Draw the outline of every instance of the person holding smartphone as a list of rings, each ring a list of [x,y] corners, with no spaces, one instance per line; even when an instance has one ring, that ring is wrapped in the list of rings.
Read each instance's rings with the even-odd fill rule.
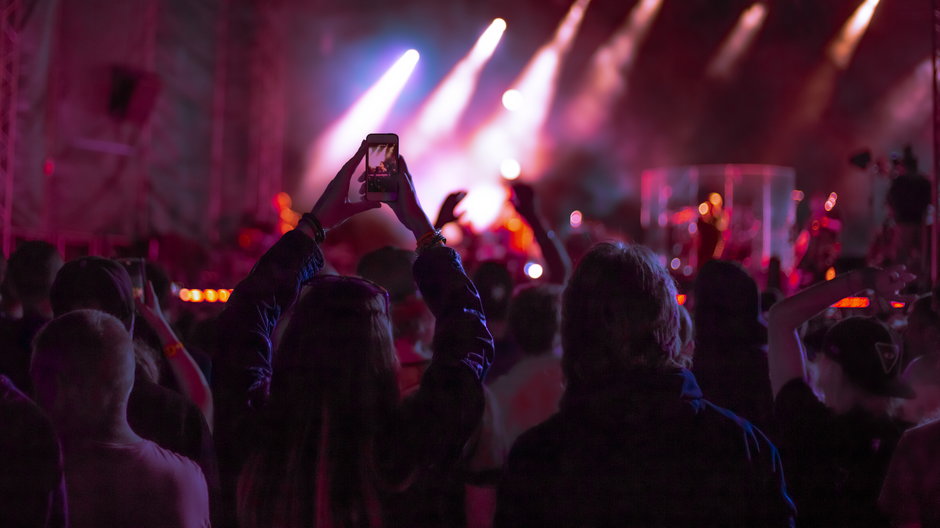
[[[402,157],[397,158],[398,171],[391,175],[399,189],[397,199],[387,204],[415,237],[418,255],[414,265],[415,281],[436,319],[433,357],[416,392],[401,399],[395,373],[397,366],[390,322],[387,291],[360,278],[317,275],[325,264],[319,247],[330,230],[358,212],[381,207],[377,201],[348,202],[346,196],[355,169],[366,154],[366,141],[339,172],[312,209],[259,260],[250,274],[235,289],[220,318],[221,350],[216,365],[217,435],[226,479],[238,479],[237,512],[239,526],[412,526],[420,520],[406,518],[409,512],[421,509],[407,498],[412,483],[430,471],[448,471],[479,422],[483,411],[482,379],[493,357],[493,344],[476,290],[463,269],[459,255],[444,245],[445,239],[434,229],[418,202],[410,174]],[[292,309],[292,317],[275,355],[271,338],[279,320]],[[229,500],[235,500],[235,489],[229,489]],[[298,300],[303,286],[308,292]]]

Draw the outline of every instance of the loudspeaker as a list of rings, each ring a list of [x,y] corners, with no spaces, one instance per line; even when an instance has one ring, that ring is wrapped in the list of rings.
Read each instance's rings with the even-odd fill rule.
[[[142,125],[147,121],[154,108],[161,89],[161,81],[155,73],[144,71],[121,65],[112,65],[111,70],[111,83],[107,108],[109,114],[116,119],[134,122]]]

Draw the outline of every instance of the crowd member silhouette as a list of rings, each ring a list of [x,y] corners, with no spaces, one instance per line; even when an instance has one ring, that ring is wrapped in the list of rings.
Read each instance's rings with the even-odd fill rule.
[[[20,390],[30,395],[33,387],[28,373],[32,339],[41,327],[52,318],[49,296],[50,289],[57,273],[64,263],[55,247],[48,243],[40,241],[29,241],[21,244],[11,256],[4,284],[5,303],[10,311],[5,318],[0,319],[0,374],[6,374]]]
[[[937,455],[937,447],[940,443],[940,421],[936,420],[905,432],[894,451],[879,498],[879,505],[894,526],[906,528],[916,528],[940,526],[940,459]]]
[[[511,301],[508,318],[510,334],[523,354],[523,358],[504,375],[491,385],[498,404],[506,441],[510,444],[523,432],[547,419],[558,410],[558,403],[564,391],[561,361],[559,332],[561,287],[556,285],[531,285],[520,288]]]
[[[711,259],[701,267],[695,285],[695,356],[692,369],[705,397],[717,405],[724,407],[747,419],[766,432],[771,433],[773,397],[769,380],[766,348],[767,338],[766,326],[761,319],[758,285],[738,263]]]
[[[414,509],[410,512],[415,518],[440,519],[448,525],[480,526],[480,522],[491,522],[495,499],[495,486],[505,455],[506,447],[503,433],[496,421],[496,407],[492,394],[484,387],[485,407],[480,425],[471,437],[457,466],[459,474],[445,474],[419,480],[411,486],[402,502],[411,504]],[[405,398],[419,390],[422,376],[431,363],[431,348],[434,326],[434,318],[421,296],[413,276],[414,252],[388,246],[364,255],[357,267],[358,275],[377,283],[388,291],[390,300],[390,314],[396,354],[400,365],[397,374],[400,397]],[[425,512],[417,511],[419,507],[430,508]]]
[[[132,349],[135,362],[134,382],[127,405],[127,420],[135,433],[163,448],[189,458],[198,464],[207,480],[214,519],[219,513],[219,486],[218,468],[212,436],[203,413],[194,403],[182,395],[159,385],[151,376],[160,371],[147,351],[143,351],[135,345]],[[50,299],[54,315],[58,317],[74,310],[93,309],[112,315],[120,321],[128,333],[132,333],[136,325],[146,323],[137,319],[131,278],[123,266],[115,261],[98,257],[82,257],[66,263],[59,271],[50,291]],[[151,305],[149,311],[158,312],[160,307]],[[184,350],[176,349],[177,354],[185,354]],[[150,313],[151,319],[158,314]]]
[[[7,377],[0,375],[0,468],[0,526],[9,527],[60,528],[67,526],[66,494],[60,446],[51,422],[32,400],[17,389]]]
[[[679,319],[674,282],[653,253],[644,247],[606,243],[595,246],[579,263],[564,294],[561,329],[566,390],[558,413],[521,436],[512,448],[499,494],[495,526],[791,526],[793,512],[776,449],[758,429],[739,417],[704,400],[692,374],[679,366]]]
[[[809,527],[854,526],[887,526],[887,520],[880,515],[876,503],[889,460],[904,427],[891,416],[892,398],[912,398],[912,389],[900,380],[901,349],[886,326],[873,318],[851,317],[838,322],[827,331],[816,359],[816,387],[822,399],[810,388],[805,355],[797,331],[802,324],[840,299],[868,289],[889,300],[899,300],[898,293],[914,278],[902,267],[885,270],[867,268],[843,274],[830,281],[819,283],[774,305],[769,314],[769,355],[770,377],[775,395],[775,413],[778,437],[786,469],[787,481],[797,506],[799,525]]]
[[[95,527],[157,527],[204,528],[210,525],[208,491],[202,472],[194,462],[140,437],[132,430],[127,421],[128,400],[134,381],[135,366],[132,339],[121,322],[112,316],[96,310],[77,310],[57,318],[44,327],[36,338],[31,367],[38,402],[50,416],[63,446],[70,527],[74,528]]]
[[[365,152],[364,142],[354,157],[343,167],[299,227],[283,236],[258,262],[249,276],[237,286],[220,319],[221,353],[216,365],[217,434],[230,444],[224,458],[227,476],[238,473],[237,508],[240,526],[419,526],[433,524],[434,520],[409,518],[411,511],[422,511],[421,506],[399,502],[411,482],[429,472],[449,470],[479,422],[483,409],[482,380],[493,355],[492,337],[487,329],[477,291],[464,273],[457,253],[442,245],[443,240],[419,206],[406,164],[399,160],[399,199],[389,204],[403,225],[415,235],[420,254],[414,265],[414,278],[436,321],[432,360],[414,394],[400,401],[395,375],[396,362],[386,292],[373,283],[355,277],[316,276],[324,262],[319,247],[327,231],[355,213],[381,205],[375,202],[347,203],[346,196],[351,177]],[[275,356],[270,337],[279,319],[294,303],[303,285],[309,289],[297,305]]]

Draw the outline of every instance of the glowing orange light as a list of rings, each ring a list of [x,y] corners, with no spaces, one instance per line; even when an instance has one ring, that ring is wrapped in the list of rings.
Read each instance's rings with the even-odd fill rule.
[[[834,308],[868,308],[870,305],[870,300],[866,297],[846,297],[830,306]]]
[[[677,294],[676,298],[679,305],[685,305],[687,301],[687,295],[685,294]]]
[[[518,218],[515,217],[508,220],[506,224],[507,229],[514,232],[522,229],[523,225],[522,221]]]
[[[230,297],[232,290],[230,289],[221,289],[218,291],[219,297],[219,301],[224,303],[228,301]]]
[[[289,209],[292,204],[292,200],[289,194],[285,192],[279,192],[275,197],[275,203],[278,210]]]
[[[835,278],[836,276],[836,272],[834,268],[835,267],[831,267],[826,270],[825,275],[825,281],[829,281]]]
[[[708,200],[711,204],[717,207],[720,207],[723,203],[723,201],[721,195],[717,193],[710,193]]]
[[[190,289],[182,288],[179,292],[179,299],[185,302],[190,302],[192,298]]]
[[[204,290],[205,301],[212,303],[219,301],[219,296],[217,291],[213,289]]]
[[[191,295],[191,302],[204,302],[204,295],[202,290],[198,289],[190,289]]]
[[[903,302],[891,301],[890,304],[892,308],[899,308],[897,309],[904,308],[907,304]]]
[[[698,206],[698,210],[701,215],[706,215],[709,211],[709,207],[708,203],[704,202]]]
[[[801,190],[795,190],[791,192],[791,197],[794,201],[801,202],[805,197],[805,193]]]

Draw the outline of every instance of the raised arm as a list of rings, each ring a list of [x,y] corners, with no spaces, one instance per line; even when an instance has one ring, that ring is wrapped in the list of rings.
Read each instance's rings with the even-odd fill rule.
[[[851,296],[863,290],[871,289],[888,300],[900,299],[899,290],[916,277],[906,272],[904,266],[897,266],[885,270],[874,268],[867,268],[846,273],[838,276],[832,280],[819,283],[775,304],[770,310],[768,318],[768,333],[769,343],[768,358],[771,383],[775,397],[785,384],[794,379],[804,379],[806,375],[804,350],[798,336],[798,329],[805,322],[844,297]]]
[[[402,159],[398,202],[389,204],[400,220],[414,235],[418,245],[419,255],[414,265],[414,275],[420,291],[436,319],[432,361],[423,376],[419,390],[403,402],[383,457],[393,474],[403,478],[415,470],[454,462],[481,419],[484,406],[482,380],[494,354],[492,337],[486,327],[478,292],[464,271],[458,253],[444,245],[418,203],[407,166]]]
[[[512,184],[512,193],[511,202],[517,211],[529,225],[540,248],[548,270],[547,278],[550,283],[563,285],[572,272],[572,266],[571,259],[561,242],[546,224],[538,210],[538,203],[533,187],[519,181]]]
[[[250,273],[235,289],[220,318],[221,345],[214,388],[223,419],[232,422],[241,420],[265,403],[268,397],[271,374],[272,352],[271,336],[280,317],[295,302],[302,286],[322,268],[324,261],[318,246],[329,229],[338,225],[354,214],[380,206],[374,202],[347,203],[346,194],[352,175],[365,153],[366,146],[364,141],[355,155],[347,162],[328,186],[309,214],[303,216],[297,228],[287,233],[261,257]]]
[[[213,423],[214,404],[212,395],[208,382],[196,363],[177,336],[164,316],[152,284],[148,281],[144,293],[144,299],[135,299],[139,313],[156,333],[160,340],[164,355],[169,364],[173,375],[183,394],[188,398],[199,408],[211,430]]]

